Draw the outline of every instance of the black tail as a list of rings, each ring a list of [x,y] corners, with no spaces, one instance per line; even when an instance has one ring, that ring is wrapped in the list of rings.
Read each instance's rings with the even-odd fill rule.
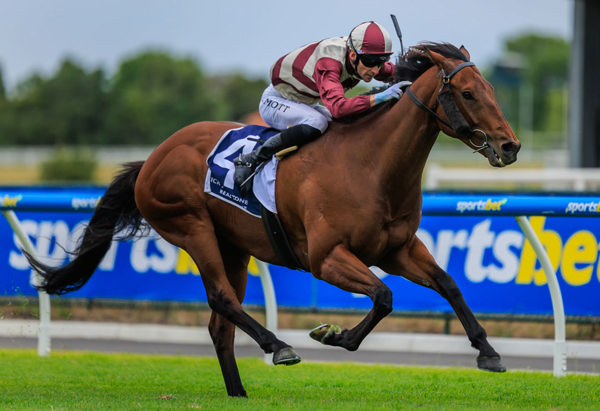
[[[41,263],[25,252],[30,264],[43,278],[42,284],[38,288],[52,294],[62,295],[76,290],[82,287],[93,274],[110,247],[114,235],[125,230],[125,235],[118,239],[124,240],[134,237],[144,223],[134,199],[134,186],[137,178],[144,161],[125,164],[120,174],[113,180],[100,200],[88,225],[85,230],[80,245],[73,253],[76,257],[63,267],[51,267]]]

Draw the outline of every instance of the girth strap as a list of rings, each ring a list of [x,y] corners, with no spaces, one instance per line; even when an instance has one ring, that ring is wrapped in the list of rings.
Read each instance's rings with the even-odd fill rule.
[[[292,248],[279,218],[277,214],[270,211],[261,205],[261,217],[270,243],[276,255],[280,259],[284,266],[294,270],[305,270],[299,261]]]

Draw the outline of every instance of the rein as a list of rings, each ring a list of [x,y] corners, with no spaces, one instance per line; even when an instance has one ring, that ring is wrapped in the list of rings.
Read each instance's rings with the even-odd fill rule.
[[[486,133],[479,129],[472,129],[460,111],[451,93],[450,86],[451,79],[461,70],[466,67],[475,66],[475,63],[468,61],[462,63],[452,70],[450,74],[446,75],[445,71],[441,68],[442,76],[442,85],[439,89],[437,99],[448,119],[448,122],[442,118],[432,109],[427,106],[414,95],[408,86],[404,91],[418,107],[426,111],[434,117],[440,122],[454,131],[458,134],[469,138],[470,143],[476,148],[475,152],[483,150],[489,147]],[[476,133],[481,133],[484,137],[483,143],[479,145],[473,142],[471,137]]]

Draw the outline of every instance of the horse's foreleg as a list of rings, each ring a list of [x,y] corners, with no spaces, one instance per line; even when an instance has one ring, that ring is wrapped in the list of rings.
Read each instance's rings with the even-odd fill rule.
[[[502,372],[507,371],[502,363],[500,356],[490,344],[487,339],[487,334],[485,330],[477,320],[464,299],[461,292],[453,278],[439,267],[439,270],[434,272],[432,276],[434,282],[439,288],[438,292],[450,303],[461,323],[473,347],[479,350],[480,353],[477,359],[478,367],[489,371]]]
[[[392,291],[376,276],[353,254],[343,246],[339,245],[323,260],[320,270],[313,274],[318,278],[349,292],[358,293],[369,296],[373,302],[373,307],[366,317],[356,326],[352,329],[339,332],[339,328],[334,328],[328,325],[316,328],[310,336],[328,345],[340,346],[352,351],[356,350],[364,339],[382,319],[392,311]]]
[[[390,274],[401,275],[415,283],[435,290],[449,302],[463,326],[472,346],[480,352],[477,360],[479,368],[503,373],[506,369],[502,364],[500,356],[488,342],[486,331],[477,320],[465,301],[461,292],[453,278],[438,266],[434,259],[420,240],[414,237],[411,245],[390,256],[379,267]]]

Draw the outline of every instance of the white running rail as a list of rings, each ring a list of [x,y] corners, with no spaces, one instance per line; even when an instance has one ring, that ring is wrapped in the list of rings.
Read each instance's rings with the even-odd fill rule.
[[[534,169],[504,169],[500,170],[491,168],[485,169],[446,168],[435,164],[427,167],[423,184],[425,190],[436,190],[449,185],[458,185],[462,188],[463,186],[481,183],[489,188],[494,182],[514,184],[518,187],[524,185],[535,185],[546,190],[570,190],[580,192],[593,189],[600,189],[600,168],[556,168]]]

